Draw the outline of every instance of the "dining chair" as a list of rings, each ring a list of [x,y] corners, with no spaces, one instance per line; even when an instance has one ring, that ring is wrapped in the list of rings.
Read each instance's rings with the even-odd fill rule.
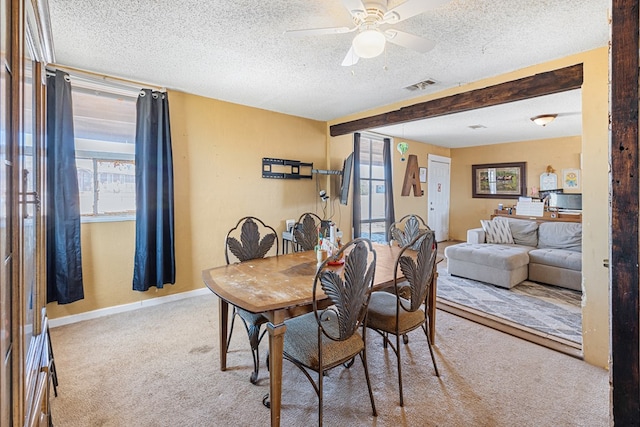
[[[323,420],[323,377],[328,371],[352,360],[358,354],[363,365],[373,414],[377,416],[368,370],[366,354],[366,336],[364,326],[366,322],[367,308],[375,273],[376,253],[370,240],[359,238],[348,243],[339,251],[339,256],[346,254],[344,266],[331,266],[327,258],[319,267],[314,280],[312,291],[313,299],[312,303],[313,311],[285,321],[284,348],[283,357],[290,361],[302,371],[314,388],[318,397],[318,422],[321,427]],[[309,372],[316,372],[318,377],[317,383]],[[316,293],[317,288],[321,288],[323,292]]]
[[[319,233],[325,236],[328,230],[327,228],[322,222],[321,218],[315,213],[308,212],[302,214],[294,225],[293,229],[294,241],[294,250],[303,251],[313,250],[318,243]]]
[[[390,244],[395,241],[400,246],[405,246],[411,242],[422,231],[430,229],[423,218],[415,214],[409,214],[404,216],[399,220],[392,223],[389,228],[389,235],[388,240]],[[414,245],[414,250],[416,250],[420,243],[418,240]]]
[[[389,228],[389,234],[388,241],[390,245],[395,243],[402,247],[412,242],[413,239],[425,230],[430,229],[422,217],[415,214],[407,214],[399,220],[392,223]],[[410,290],[406,289],[407,283],[406,282],[399,284],[398,293],[402,298],[410,298]],[[414,244],[412,249],[416,250],[420,242],[418,241]],[[403,340],[408,343],[408,337],[404,334]]]
[[[367,327],[382,335],[384,348],[391,347],[396,354],[400,402],[403,407],[402,369],[400,343],[400,336],[405,337],[407,333],[421,327],[425,334],[436,376],[439,374],[433,351],[429,333],[431,326],[428,319],[430,288],[433,284],[436,263],[437,247],[434,230],[427,230],[414,237],[414,239],[402,248],[395,261],[393,293],[384,291],[373,292],[368,306]],[[399,286],[404,280],[398,280],[398,266],[409,285],[405,287],[409,293],[406,299],[399,294]],[[420,242],[417,250],[411,249],[416,242]],[[389,339],[389,335],[395,335],[395,344]],[[408,340],[402,338],[406,345]]]
[[[279,248],[276,230],[258,218],[251,216],[247,216],[240,219],[237,223],[227,234],[225,240],[225,259],[227,264],[231,264],[233,257],[240,262],[265,257],[275,247],[275,256],[279,254]],[[267,329],[261,330],[262,325],[269,321],[262,314],[250,312],[238,307],[233,306],[231,325],[229,329],[229,335],[226,347],[223,351],[228,352],[236,316],[240,317],[247,332],[253,356],[254,370],[250,378],[251,384],[256,384],[259,370],[259,344]]]

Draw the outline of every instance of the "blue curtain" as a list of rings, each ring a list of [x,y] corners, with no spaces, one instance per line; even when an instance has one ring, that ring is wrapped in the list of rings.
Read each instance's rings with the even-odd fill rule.
[[[167,94],[144,89],[140,93],[137,102],[135,161],[136,169],[136,236],[133,283],[133,290],[146,291],[153,285],[161,289],[165,283],[175,284],[174,214],[174,192],[172,154],[169,118],[169,110]]]
[[[75,154],[71,88],[68,74],[58,70],[54,75],[47,77],[47,145],[46,149],[47,179],[46,185],[47,193],[46,213],[47,281],[47,302],[57,301],[61,305],[84,299],[82,271],[79,195]]]
[[[352,221],[354,234],[354,238],[361,237],[361,197],[360,166],[360,143],[361,133],[354,133],[354,149],[353,151],[354,155],[353,159],[354,163],[353,168],[353,182],[354,188],[352,200],[353,202],[353,217]]]
[[[383,148],[383,157],[385,177],[385,227],[385,236],[387,236],[391,225],[395,220],[395,214],[393,194],[392,165],[391,148],[390,150],[391,142],[390,138],[383,138],[384,145]]]

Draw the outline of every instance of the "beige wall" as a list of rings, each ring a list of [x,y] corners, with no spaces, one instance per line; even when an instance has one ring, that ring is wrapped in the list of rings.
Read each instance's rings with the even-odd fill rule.
[[[581,136],[572,137],[488,145],[477,147],[451,149],[452,162],[451,167],[451,204],[452,208],[450,212],[450,239],[455,240],[466,240],[466,231],[471,228],[480,227],[480,219],[488,219],[500,202],[506,207],[516,206],[517,199],[472,198],[472,165],[477,164],[512,162],[526,162],[527,173],[526,178],[528,193],[530,194],[532,186],[540,188],[539,179],[540,175],[546,171],[547,165],[551,165],[556,171],[561,187],[562,169],[580,167],[580,155],[582,143]]]
[[[326,140],[324,123],[177,92],[169,92],[175,182],[176,283],[157,290],[154,286],[147,292],[132,291],[133,256],[135,243],[135,221],[82,224],[82,247],[85,299],[68,305],[48,304],[48,317],[54,318],[202,288],[201,271],[206,268],[224,264],[223,244],[226,233],[242,216],[254,215],[273,225],[280,234],[286,218],[297,218],[304,211],[322,212],[316,178],[295,180],[265,179],[261,177],[262,157],[270,157],[313,162],[315,168],[326,168]]]
[[[604,267],[603,260],[609,259],[610,245],[609,186],[610,182],[609,169],[609,55],[607,47],[589,52],[585,55],[584,70],[582,125],[583,130],[582,147],[583,222],[583,336],[585,361],[600,366],[608,366],[610,353],[610,278],[608,269]]]
[[[604,47],[590,51],[534,66],[405,101],[340,118],[329,122],[327,126],[399,109],[403,107],[432,99],[436,99],[525,77],[539,73],[580,63],[584,63],[584,83],[582,89],[582,111],[583,115],[582,154],[583,227],[583,351],[585,361],[598,366],[609,367],[609,281],[608,270],[602,266],[609,253],[609,223],[608,204],[603,202],[609,198],[608,151],[609,132],[608,127],[608,48]],[[477,206],[477,213],[457,217],[455,213],[467,208],[471,201],[470,179],[464,179],[465,188],[459,189],[451,185],[452,198],[450,228],[454,236],[461,237],[461,231],[486,217],[491,208],[490,204]],[[452,153],[452,171],[457,161],[456,156]],[[337,142],[330,140],[329,145],[332,151]],[[401,199],[396,212],[405,202]],[[402,184],[395,183],[394,191]],[[550,163],[558,169],[563,168]],[[493,200],[494,206],[499,202]],[[417,208],[413,205],[406,208]]]

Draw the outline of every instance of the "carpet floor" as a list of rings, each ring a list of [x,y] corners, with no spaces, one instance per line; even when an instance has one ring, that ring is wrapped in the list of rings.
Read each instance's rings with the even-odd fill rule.
[[[269,426],[269,412],[260,402],[269,388],[268,373],[264,365],[267,342],[260,345],[262,364],[257,386],[249,382],[252,364],[246,333],[238,324],[232,338],[227,371],[219,371],[218,320],[218,299],[213,295],[205,295],[53,328],[51,334],[59,382],[58,396],[51,398],[53,424],[57,427],[188,426]],[[324,426],[484,426],[491,427],[588,426],[609,426],[609,372],[583,361],[438,310],[434,352],[441,376],[436,378],[424,335],[419,330],[411,332],[409,344],[402,346],[402,364],[405,407],[398,406],[397,364],[392,350],[383,348],[379,336],[369,330],[367,342],[368,363],[378,416],[372,415],[360,360],[349,369],[341,367],[330,371],[325,380]],[[317,425],[317,396],[303,374],[290,363],[284,362],[282,426]]]
[[[440,269],[438,278],[437,297],[454,302],[539,331],[543,333],[581,344],[582,340],[581,301],[581,292],[532,282],[526,281],[510,289],[501,288],[490,284],[448,274],[446,270]]]

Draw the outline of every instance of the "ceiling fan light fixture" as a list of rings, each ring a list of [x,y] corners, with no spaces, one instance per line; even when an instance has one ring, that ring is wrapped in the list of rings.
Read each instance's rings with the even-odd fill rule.
[[[534,117],[531,118],[531,121],[540,126],[545,126],[553,121],[557,116],[557,114],[544,114],[546,115],[541,115]]]
[[[385,36],[377,29],[365,29],[358,34],[353,40],[352,45],[357,56],[361,58],[372,58],[381,54],[384,50],[386,42]]]

